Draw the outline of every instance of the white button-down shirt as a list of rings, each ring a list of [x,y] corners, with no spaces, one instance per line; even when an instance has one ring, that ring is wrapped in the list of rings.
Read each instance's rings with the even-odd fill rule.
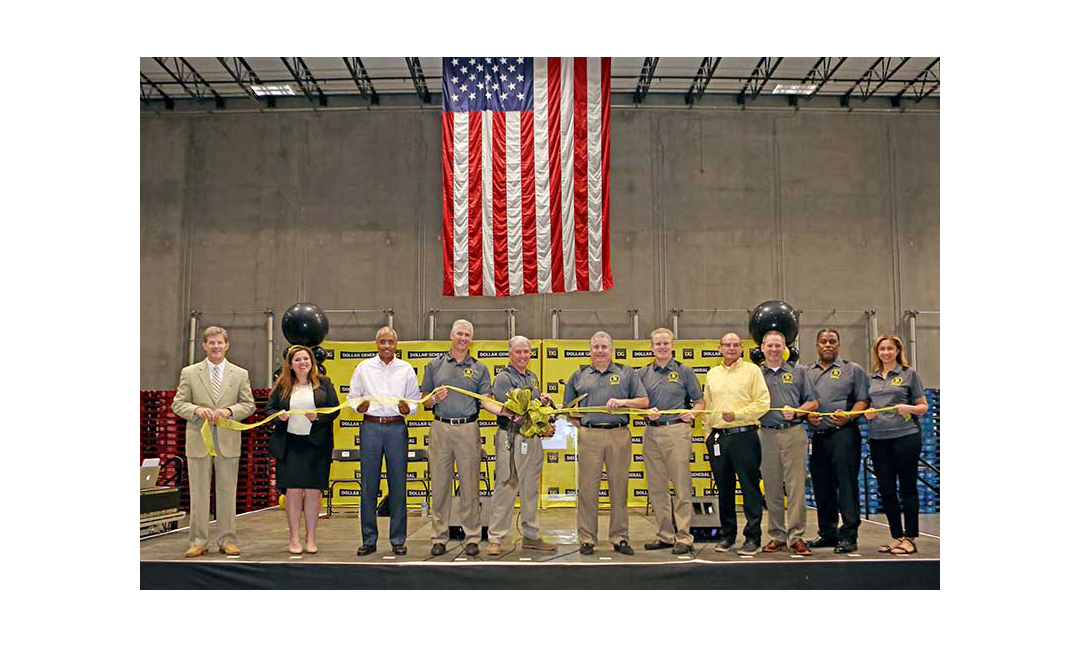
[[[419,400],[421,396],[416,374],[410,364],[396,357],[387,365],[376,355],[360,362],[354,371],[350,383],[349,399],[365,396],[384,396]],[[374,416],[402,416],[396,405],[378,402],[372,402],[367,413]],[[417,404],[409,403],[410,414],[416,414]]]

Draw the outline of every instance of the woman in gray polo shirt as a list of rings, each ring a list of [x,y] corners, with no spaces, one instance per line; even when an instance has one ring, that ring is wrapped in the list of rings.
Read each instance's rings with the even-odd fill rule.
[[[873,346],[873,363],[869,383],[870,409],[895,406],[895,410],[864,415],[869,422],[869,446],[880,495],[893,539],[889,544],[879,547],[879,553],[910,554],[917,551],[913,539],[919,536],[918,525],[919,504],[917,486],[918,463],[921,452],[921,431],[917,416],[927,413],[928,405],[920,378],[908,365],[903,349],[903,343],[897,336],[885,334],[878,337]],[[899,502],[897,496],[897,482],[899,482]]]

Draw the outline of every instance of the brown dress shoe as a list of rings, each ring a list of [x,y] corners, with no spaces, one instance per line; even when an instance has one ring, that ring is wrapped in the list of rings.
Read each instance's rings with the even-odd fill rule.
[[[547,542],[540,538],[532,539],[528,538],[523,538],[522,545],[524,549],[543,551],[557,551],[557,544]]]
[[[220,553],[231,556],[240,556],[240,551],[238,545],[235,543],[230,541],[226,541],[220,546],[219,551]]]
[[[501,548],[501,544],[496,542],[489,542],[485,550],[485,554],[492,556],[497,556],[502,553]]]
[[[791,551],[796,554],[801,555],[810,555],[812,552],[807,546],[801,538],[794,541],[790,546]]]
[[[190,558],[197,557],[204,554],[208,552],[208,546],[204,544],[194,544],[188,549],[184,555],[185,558]]]
[[[777,552],[785,549],[786,545],[774,539],[772,539],[763,547],[763,551],[767,553]]]

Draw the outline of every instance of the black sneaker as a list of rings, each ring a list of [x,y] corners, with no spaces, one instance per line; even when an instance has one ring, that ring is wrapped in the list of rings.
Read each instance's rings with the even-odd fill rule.
[[[673,554],[680,555],[690,553],[692,549],[691,545],[683,543],[676,543],[672,551]]]
[[[635,554],[633,549],[626,540],[622,540],[618,545],[613,545],[614,549],[618,552],[625,555],[631,556]]]
[[[834,553],[841,554],[853,553],[857,551],[857,544],[854,542],[845,540],[841,540],[836,543],[834,550]]]
[[[720,552],[726,552],[730,550],[734,545],[734,539],[723,539],[718,541],[713,551]]]
[[[739,555],[753,555],[757,553],[760,549],[760,544],[750,540],[747,540],[738,550]]]
[[[812,548],[835,547],[838,542],[836,538],[829,539],[818,537],[805,543],[807,546]]]
[[[432,545],[431,552],[431,556],[438,556],[442,555],[446,553],[446,547],[445,543],[437,542]]]
[[[478,543],[471,542],[466,545],[465,554],[469,556],[475,556],[479,554]]]
[[[594,544],[585,542],[581,544],[580,551],[581,555],[589,555],[593,554],[594,550]]]
[[[403,544],[401,545],[393,545],[392,550],[395,555],[407,555],[407,547]]]
[[[357,556],[365,556],[370,554],[376,551],[376,545],[361,545],[357,551]]]
[[[659,539],[651,542],[646,543],[643,547],[647,550],[656,550],[674,547],[674,544]]]

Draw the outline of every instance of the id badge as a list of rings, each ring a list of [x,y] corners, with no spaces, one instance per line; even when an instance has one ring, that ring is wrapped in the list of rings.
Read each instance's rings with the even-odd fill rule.
[[[521,455],[524,456],[527,454],[528,446],[528,442],[523,440],[521,444]]]
[[[812,436],[808,441],[808,455],[812,455],[813,449],[813,443]]]
[[[717,457],[721,457],[721,445],[719,441],[715,441],[713,445],[713,456]]]

